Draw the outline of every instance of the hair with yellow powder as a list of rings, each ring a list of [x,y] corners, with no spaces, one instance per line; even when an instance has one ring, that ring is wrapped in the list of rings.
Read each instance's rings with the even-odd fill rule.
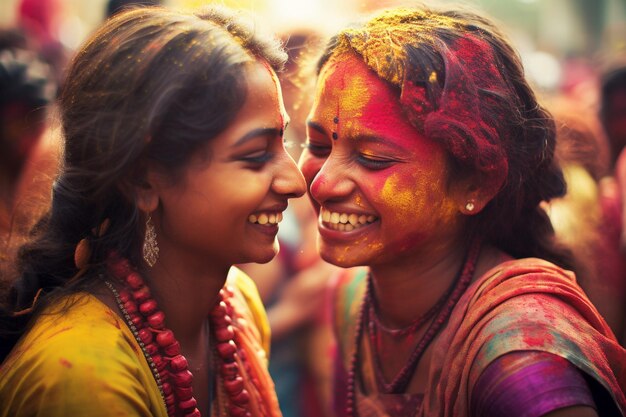
[[[327,62],[348,54],[357,54],[380,78],[397,89],[397,97],[408,120],[424,136],[443,145],[449,154],[453,169],[451,180],[470,173],[477,173],[485,177],[485,183],[500,191],[481,213],[472,217],[472,227],[497,246],[517,257],[538,256],[567,267],[571,266],[566,251],[556,247],[550,222],[538,203],[564,194],[565,188],[562,172],[553,159],[555,144],[555,127],[552,117],[537,101],[533,92],[525,78],[520,58],[501,32],[487,19],[472,11],[419,8],[388,9],[369,19],[365,24],[344,29],[331,39],[318,63],[318,73]]]

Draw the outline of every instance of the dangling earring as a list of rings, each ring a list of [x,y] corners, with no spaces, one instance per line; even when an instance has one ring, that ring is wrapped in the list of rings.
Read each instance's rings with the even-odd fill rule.
[[[158,259],[159,249],[156,238],[156,233],[154,225],[151,218],[150,214],[148,214],[145,225],[145,235],[143,245],[143,257],[145,261],[149,267],[153,267],[157,260]]]
[[[474,201],[468,201],[465,206],[465,208],[468,212],[472,212],[474,210],[475,206],[473,202]]]

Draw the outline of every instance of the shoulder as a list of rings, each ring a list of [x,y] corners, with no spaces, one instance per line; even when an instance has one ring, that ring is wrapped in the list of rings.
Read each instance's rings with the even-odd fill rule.
[[[556,277],[563,279],[569,282],[575,282],[575,276],[572,272],[562,268],[548,261],[537,258],[526,258],[522,259],[516,259],[508,260],[497,265],[486,272],[478,280],[494,279],[501,281],[521,276],[535,275],[550,279]]]
[[[227,285],[233,289],[235,300],[239,300],[239,302],[235,302],[233,306],[236,310],[238,315],[242,316],[245,320],[241,323],[245,324],[249,322],[254,325],[254,329],[247,330],[255,330],[254,334],[265,351],[269,353],[270,343],[270,327],[266,312],[255,283],[247,274],[237,267],[232,267],[227,278]]]
[[[574,274],[546,261],[538,259],[522,259],[504,263],[482,276],[469,291],[463,312],[459,315],[455,338],[467,344],[467,351],[473,358],[472,373],[476,375],[495,359],[510,352],[521,351],[539,351],[549,353],[565,358],[583,372],[615,392],[615,387],[626,382],[626,380],[617,381],[615,371],[624,358],[624,349],[620,347],[605,321],[576,282]]]
[[[552,263],[538,258],[525,258],[505,261],[488,270],[475,280],[466,292],[465,297],[470,306],[487,302],[497,302],[501,303],[521,297],[530,296],[537,294],[566,295],[569,300],[588,301],[586,296],[576,281],[575,274]]]
[[[557,328],[565,323],[575,326],[585,322],[603,332],[608,330],[597,311],[577,282],[574,274],[547,261],[534,258],[528,258],[504,262],[483,274],[468,290],[464,298],[466,310],[465,320],[479,324],[485,331],[494,326],[513,326],[518,329],[527,326],[527,331],[546,332],[546,326]]]
[[[477,379],[490,363],[505,354],[520,351],[534,351],[550,353],[565,359],[585,374],[596,380],[610,392],[620,394],[620,386],[626,386],[622,371],[625,350],[617,344],[614,336],[600,315],[576,283],[574,274],[546,261],[530,258],[503,262],[482,274],[467,290],[454,309],[444,330],[438,337],[431,364],[431,383],[439,385],[446,390],[469,393]],[[623,403],[623,393],[618,402]]]
[[[13,361],[23,361],[31,357],[36,357],[40,360],[44,359],[57,358],[62,362],[64,357],[69,357],[78,362],[86,362],[92,360],[95,355],[111,355],[113,351],[130,348],[128,337],[133,337],[119,316],[96,298],[87,294],[78,294],[63,299],[46,309],[29,330],[3,365],[3,369]]]
[[[255,283],[245,272],[238,268],[233,266],[228,273],[227,282],[229,284],[236,288],[244,297],[252,303],[256,303],[260,298],[259,293],[257,287]]]
[[[50,308],[36,320],[33,326],[20,341],[0,369],[0,402],[12,406],[16,415],[28,414],[23,407],[33,407],[43,403],[50,404],[52,416],[69,413],[82,407],[96,407],[99,402],[117,401],[120,407],[124,406],[119,397],[142,395],[147,398],[145,392],[151,375],[142,353],[133,336],[121,319],[105,305],[91,295],[80,294],[69,298]]]

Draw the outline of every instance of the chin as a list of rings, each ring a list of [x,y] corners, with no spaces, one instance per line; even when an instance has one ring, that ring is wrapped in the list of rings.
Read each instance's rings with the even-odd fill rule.
[[[339,254],[323,251],[320,254],[321,258],[325,261],[336,266],[344,268],[349,268],[364,265],[358,261],[352,257],[347,257],[343,255],[337,255]]]
[[[276,241],[272,247],[259,253],[255,256],[248,262],[252,262],[260,264],[264,264],[269,262],[273,260],[279,252],[280,246]]]

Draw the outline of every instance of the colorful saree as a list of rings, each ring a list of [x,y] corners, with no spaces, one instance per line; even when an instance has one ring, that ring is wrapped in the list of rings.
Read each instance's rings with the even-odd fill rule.
[[[610,329],[575,281],[574,275],[540,259],[525,259],[506,262],[491,270],[473,282],[456,306],[446,326],[433,342],[428,381],[421,404],[415,412],[418,417],[470,417],[471,400],[476,382],[486,368],[498,358],[510,352],[534,351],[551,353],[565,359],[583,373],[596,387],[594,399],[600,416],[609,415],[617,409],[623,416],[626,411],[626,350],[619,345]],[[336,363],[337,381],[335,407],[338,415],[343,415],[346,392],[342,385],[354,347],[355,324],[366,285],[366,271],[362,269],[348,270],[337,280],[334,322],[340,358]],[[357,392],[357,398],[368,397],[367,393]],[[377,401],[370,397],[367,401]]]

